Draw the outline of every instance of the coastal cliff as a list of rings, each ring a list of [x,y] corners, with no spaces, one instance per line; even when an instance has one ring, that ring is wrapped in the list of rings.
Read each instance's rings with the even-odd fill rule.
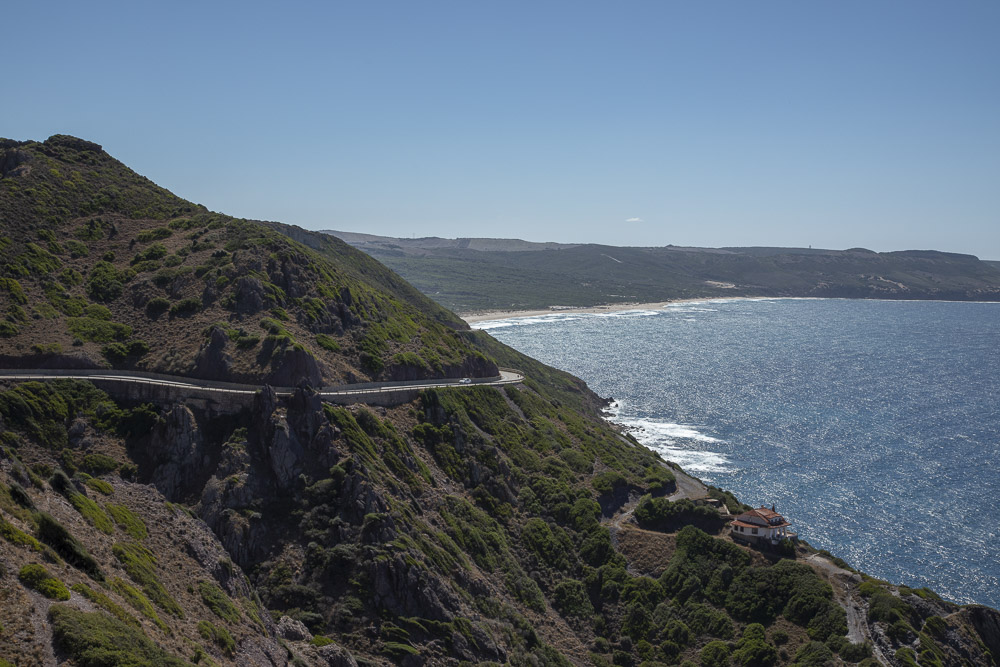
[[[77,379],[1,384],[0,395],[0,660],[15,664],[535,665],[740,664],[992,664],[1000,618],[994,609],[953,605],[932,594],[876,581],[804,546],[771,553],[737,545],[728,537],[724,515],[691,499],[703,493],[733,511],[743,506],[732,494],[702,486],[602,418],[603,401],[580,380],[513,351],[482,332],[475,332],[371,259],[339,242],[301,230],[214,214],[151,184],[89,142],[58,135],[45,142],[0,142],[0,215],[4,217],[0,351],[12,367],[75,364],[251,382],[261,386],[249,408],[221,414],[195,402],[124,398]],[[310,385],[340,381],[493,375],[500,366],[518,368],[527,378],[521,385],[427,389],[411,402],[389,407],[324,403]],[[671,518],[655,526],[634,525],[632,517],[644,501]],[[633,549],[638,532],[662,547],[653,553]],[[278,397],[269,384],[297,386],[292,396]]]

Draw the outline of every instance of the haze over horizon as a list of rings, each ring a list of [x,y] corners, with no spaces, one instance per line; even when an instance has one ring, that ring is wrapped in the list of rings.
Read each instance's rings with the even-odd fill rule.
[[[1000,260],[1000,45],[1000,4],[965,0],[946,4],[896,0],[875,5],[854,0],[830,5],[638,2],[614,7],[592,3],[473,5],[455,2],[352,4],[177,3],[139,6],[132,3],[21,3],[5,9],[7,53],[18,55],[4,75],[7,94],[0,136],[24,140],[65,132],[99,143],[114,156],[175,194],[230,214],[303,226],[392,236],[493,237],[609,245],[782,246],[885,250],[935,249]]]

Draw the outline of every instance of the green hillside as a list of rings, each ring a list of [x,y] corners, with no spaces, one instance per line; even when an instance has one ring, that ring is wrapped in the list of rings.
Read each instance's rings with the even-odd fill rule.
[[[734,296],[979,300],[1000,300],[1000,268],[993,262],[984,262],[973,256],[931,251],[874,252],[860,248],[841,251],[801,248],[753,248],[619,247],[588,244],[527,244],[523,241],[494,239],[400,239],[328,231],[374,256],[442,305],[462,313],[503,309],[537,309],[553,305],[580,306]]]
[[[578,379],[539,363],[464,325],[387,269],[337,240],[281,225],[234,219],[185,202],[138,176],[89,142],[58,135],[45,142],[0,142],[0,218],[3,230],[3,367],[112,366],[298,386],[286,400],[264,386],[240,412],[219,410],[194,402],[136,403],[76,380],[0,384],[0,664],[141,665],[662,665],[991,664],[1000,646],[1000,613],[984,607],[955,605],[932,594],[871,579],[802,542],[766,552],[738,545],[727,535],[728,512],[747,508],[724,490],[707,488],[602,419],[602,401]],[[325,404],[310,385],[344,380],[494,372],[498,364],[523,370],[525,384],[425,390],[416,400],[390,407]]]
[[[44,142],[5,142],[0,197],[3,288],[0,292],[6,320],[0,340],[0,357],[35,366],[132,368],[221,380],[266,381],[285,386],[304,378],[316,385],[371,380],[496,375],[496,366],[462,341],[463,323],[415,291],[382,265],[332,239],[317,252],[268,227],[205,210],[158,187],[107,155],[96,144],[58,135]]]

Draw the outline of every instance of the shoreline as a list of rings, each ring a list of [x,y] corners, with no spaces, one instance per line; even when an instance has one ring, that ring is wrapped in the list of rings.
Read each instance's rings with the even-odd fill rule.
[[[467,313],[459,315],[467,324],[471,324],[488,321],[562,314],[597,314],[638,310],[657,310],[669,305],[681,303],[696,303],[712,301],[764,298],[771,297],[746,297],[713,296],[709,297],[678,299],[643,303],[633,302],[584,307],[569,307],[551,306],[546,309],[512,310],[502,310]]]
[[[575,307],[550,306],[546,309],[476,311],[458,315],[462,320],[471,325],[479,322],[563,314],[597,314],[638,310],[658,310],[668,305],[687,303],[698,303],[740,300],[827,300],[876,301],[908,303],[963,303],[998,304],[1000,301],[979,300],[931,299],[909,299],[842,297],[776,296],[705,296],[707,297],[677,299],[652,302],[635,302]]]

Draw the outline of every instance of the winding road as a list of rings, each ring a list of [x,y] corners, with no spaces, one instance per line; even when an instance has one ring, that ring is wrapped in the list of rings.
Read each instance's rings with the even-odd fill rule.
[[[221,394],[236,398],[249,398],[266,385],[253,385],[203,380],[192,378],[134,371],[32,369],[24,370],[0,369],[0,380],[21,381],[41,381],[59,379],[71,379],[153,386],[177,391],[206,392]],[[433,388],[468,388],[478,386],[497,386],[524,382],[524,374],[510,369],[501,369],[499,376],[488,378],[448,379],[370,383],[321,387],[316,392],[323,398],[337,399],[354,398],[364,403],[366,398],[373,398],[396,392]],[[273,387],[277,396],[291,396],[295,391],[295,387]]]

